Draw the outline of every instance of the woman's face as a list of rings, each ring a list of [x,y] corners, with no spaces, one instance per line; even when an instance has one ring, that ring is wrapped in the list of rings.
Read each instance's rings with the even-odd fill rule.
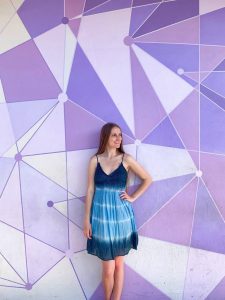
[[[108,146],[111,147],[115,148],[119,148],[122,140],[122,134],[120,128],[116,127],[113,127],[110,134],[108,142]]]

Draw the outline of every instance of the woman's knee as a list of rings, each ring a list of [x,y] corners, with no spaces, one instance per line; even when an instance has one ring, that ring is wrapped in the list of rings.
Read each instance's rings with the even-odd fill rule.
[[[103,263],[103,267],[102,269],[104,278],[105,277],[112,277],[114,273],[115,267],[115,262],[114,260],[112,261],[109,262],[109,261],[106,262],[105,260]]]

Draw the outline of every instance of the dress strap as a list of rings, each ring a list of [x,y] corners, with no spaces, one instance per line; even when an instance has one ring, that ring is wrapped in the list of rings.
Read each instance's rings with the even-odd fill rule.
[[[122,161],[123,163],[124,154],[123,152]]]
[[[98,163],[98,156],[96,154],[97,161]]]

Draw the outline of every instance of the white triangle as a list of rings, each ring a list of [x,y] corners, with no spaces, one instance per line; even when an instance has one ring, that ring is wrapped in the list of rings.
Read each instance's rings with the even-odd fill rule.
[[[54,208],[56,209],[66,217],[67,217],[67,201],[62,201],[64,202],[60,202],[54,203]]]
[[[58,263],[48,272],[33,286],[31,290],[13,288],[9,289],[0,287],[0,294],[3,299],[21,299],[25,300],[38,299],[59,299],[72,300],[76,299],[83,300],[87,299],[84,294],[78,280],[70,261],[66,257]]]
[[[17,14],[16,13],[4,29],[0,34],[0,41],[1,39],[0,48],[0,54],[5,52],[27,41],[31,38],[23,23]]]
[[[0,234],[1,238],[0,243],[0,251],[11,265],[23,279],[24,281],[27,279],[26,262],[25,255],[24,234],[21,232],[8,226],[1,222],[0,223]]]
[[[143,277],[149,282],[160,290],[172,299],[177,300],[181,300],[182,298],[188,258],[188,247],[177,245],[170,243],[140,236],[139,237],[138,250],[131,249],[130,253],[125,259],[126,264]]]
[[[64,87],[63,91],[66,93],[68,85],[69,79],[73,61],[74,56],[76,48],[77,42],[75,35],[74,35],[69,26],[66,26],[66,31],[65,50],[65,55],[64,74]]]
[[[129,33],[129,29],[131,13],[131,8],[125,9],[117,10],[94,15],[84,16],[81,21],[78,38],[79,43],[93,67],[115,103],[133,133],[134,133],[134,118],[132,94],[132,80],[130,60],[130,48],[124,44],[123,40]]]
[[[5,259],[4,259],[2,255],[0,255],[0,277],[6,279],[16,282],[20,283],[25,284],[25,283],[19,276]],[[15,285],[11,283],[10,285]],[[1,291],[0,294],[1,296]]]
[[[22,151],[22,155],[54,152],[65,151],[65,131],[64,124],[65,126],[64,117],[64,108],[63,103],[58,103],[51,112],[46,119],[42,125],[28,143]]]
[[[184,149],[175,148],[146,144],[141,144],[138,149],[138,161],[141,165],[145,166],[146,170],[151,174],[154,180],[161,180],[181,176],[190,174],[194,175],[197,169],[189,153]]]
[[[225,7],[225,0],[200,0],[199,5],[199,11],[200,15],[202,15],[208,13],[209,13],[218,9],[223,8]]]
[[[187,270],[185,286],[184,291],[184,296],[183,300],[195,299],[202,300],[206,299],[207,297],[222,279],[225,275],[225,255],[204,250],[191,248],[190,251],[188,266]]]
[[[66,172],[66,156],[65,152],[60,152],[62,153],[54,153],[39,155],[29,156],[23,157],[23,161],[27,162],[30,165],[50,179],[55,182],[62,187],[66,189],[67,189]]]
[[[62,90],[63,88],[63,79],[64,67],[65,45],[65,40],[66,30],[65,25],[62,24],[50,30],[35,38],[34,40],[41,53],[53,74],[59,85]]]
[[[32,137],[42,124],[48,117],[52,112],[54,109],[54,107],[48,112],[35,124],[17,141],[17,144],[19,151],[23,151],[22,150]]]
[[[10,176],[6,186],[2,195],[0,199],[0,220],[21,230],[23,230],[22,208],[21,203],[20,183],[19,176],[18,164],[14,167],[13,171]]]
[[[0,32],[2,31],[13,16],[15,14],[15,10],[11,2],[6,0],[2,0],[1,2],[0,17]],[[1,42],[2,44],[2,41]]]
[[[194,89],[194,88],[179,76],[172,71],[143,50],[135,45],[131,45],[138,58],[144,70],[156,93],[165,109],[168,114],[178,106]]]

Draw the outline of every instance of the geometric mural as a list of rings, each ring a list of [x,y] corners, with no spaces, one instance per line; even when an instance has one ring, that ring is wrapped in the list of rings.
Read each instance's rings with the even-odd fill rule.
[[[101,260],[86,253],[86,239],[83,234],[84,205],[86,190],[87,167],[90,156],[97,151],[100,128],[107,122],[113,121],[121,126],[125,151],[131,154],[153,176],[153,184],[133,205],[140,241],[137,252],[132,250],[125,258],[125,277],[122,299],[184,299],[225,299],[225,210],[224,201],[225,187],[223,179],[225,175],[225,35],[220,30],[225,27],[225,0],[75,0],[48,0],[44,1],[18,0],[1,0],[0,5],[0,235],[0,298],[9,300],[34,299],[103,299],[103,287],[101,281]],[[135,191],[141,180],[133,174],[129,174],[129,192]]]

